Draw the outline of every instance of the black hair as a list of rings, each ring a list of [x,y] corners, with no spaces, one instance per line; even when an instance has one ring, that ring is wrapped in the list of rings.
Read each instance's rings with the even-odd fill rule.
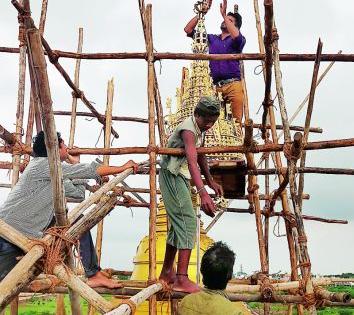
[[[45,143],[45,136],[43,131],[40,131],[33,139],[33,150],[34,156],[39,157],[47,157],[47,151]],[[58,131],[57,133],[58,140],[59,146],[63,142],[63,138],[62,140],[61,135]]]
[[[235,26],[239,29],[241,28],[242,24],[242,17],[239,13],[235,13],[229,12],[228,11],[227,16],[231,16],[235,18]]]
[[[201,263],[201,272],[203,276],[203,282],[205,286],[209,289],[214,290],[223,290],[226,288],[228,281],[232,278],[234,262],[235,262],[235,254],[225,243],[221,242],[216,242],[209,248],[207,250],[203,256]]]
[[[194,111],[194,115],[205,117],[219,116],[219,114],[215,113],[216,114],[211,114],[208,112],[204,111],[204,110],[197,107],[195,107]]]

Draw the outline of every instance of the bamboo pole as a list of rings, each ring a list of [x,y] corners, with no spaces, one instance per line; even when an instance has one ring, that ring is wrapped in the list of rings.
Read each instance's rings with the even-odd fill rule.
[[[148,74],[148,86],[147,86],[148,102],[149,138],[149,146],[151,149],[149,153],[150,171],[149,170],[150,205],[149,228],[149,281],[156,281],[156,216],[157,206],[156,183],[156,152],[152,149],[156,146],[155,129],[155,109],[154,105],[155,85],[153,55],[152,19],[152,5],[149,4],[145,7],[144,12],[146,27],[144,30],[146,35],[146,43]],[[149,300],[149,315],[155,315],[157,311],[156,306],[156,296],[151,296]]]
[[[308,105],[305,122],[304,139],[304,143],[308,143],[309,134],[309,130],[313,109],[313,107],[317,83],[318,72],[319,72],[322,49],[323,44],[319,38],[317,49],[312,79],[309,100]],[[298,203],[300,211],[302,211],[302,199],[301,197],[303,192],[304,186],[304,174],[300,174],[299,178],[298,191]],[[306,151],[303,151],[301,156],[300,163],[300,167],[305,167],[306,155]]]
[[[105,112],[106,118],[105,126],[104,143],[104,148],[110,148],[110,132],[112,125],[112,118],[111,120],[113,108],[114,86],[113,78],[108,81],[107,91],[107,95],[106,114]],[[98,262],[100,265],[101,259],[102,250],[103,230],[103,219],[97,225],[96,249],[97,252]],[[109,155],[104,155],[103,160],[103,165],[109,165],[109,161],[110,157]]]
[[[164,59],[169,60],[265,60],[265,54],[259,53],[226,54],[203,54],[168,52],[153,53],[155,61]],[[83,53],[79,54],[75,52],[56,50],[52,51],[60,58],[95,60],[104,59],[108,60],[131,59],[146,59],[146,52],[117,52],[95,53]],[[291,62],[296,61],[311,62],[315,61],[316,55],[311,53],[287,53],[279,55],[280,61]],[[321,58],[321,62],[354,62],[354,54],[345,54],[333,53],[331,54],[323,54]],[[0,53],[19,53],[19,49],[14,47],[6,47],[0,46]]]
[[[70,269],[66,268],[62,265],[57,265],[54,269],[54,274],[60,279],[65,282],[68,286],[70,288],[74,291],[80,292],[80,295],[98,310],[102,313],[107,313],[112,309],[112,305],[102,297],[94,290],[81,281]]]
[[[348,221],[346,220],[329,219],[317,217],[315,216],[306,215],[302,215],[303,220],[308,220],[321,222],[325,223],[346,224],[348,224]],[[250,208],[246,209],[240,208],[227,208],[222,211],[225,211],[231,213],[239,213],[254,214],[254,209]],[[266,210],[262,210],[260,213],[266,217],[271,217],[278,216],[290,218],[289,217],[288,215],[283,213],[284,212],[270,212]],[[206,230],[207,232],[209,228],[209,225]]]
[[[39,102],[43,127],[45,136],[49,165],[53,194],[53,202],[55,213],[55,217],[57,224],[63,226],[67,225],[66,209],[64,195],[62,169],[59,154],[59,146],[52,107],[52,103],[47,72],[46,69],[46,64],[41,43],[41,37],[38,30],[33,28],[29,29],[27,27],[27,43],[29,54],[29,61],[34,69],[33,73],[36,89],[39,96]],[[70,292],[70,296],[72,311],[75,314],[81,314],[79,295],[71,290]],[[73,257],[69,252],[68,261],[69,267],[73,268]]]
[[[56,315],[66,315],[64,299],[64,295],[62,294],[57,294],[56,299]]]
[[[156,115],[160,142],[160,146],[164,146],[167,144],[167,140],[165,132],[164,123],[164,118],[160,93],[156,73],[154,65],[152,69],[154,80],[154,98]],[[141,19],[144,37],[146,46],[147,57],[149,53],[148,51],[149,47],[148,40],[148,33],[147,35],[148,30],[147,25],[145,13],[145,5],[144,0],[139,0],[139,8]],[[153,50],[152,53],[153,56]]]
[[[74,144],[75,133],[76,127],[76,120],[77,100],[77,96],[73,94],[72,99],[71,120],[70,131],[68,147],[72,148]],[[74,80],[74,84],[79,88],[80,70],[81,60],[77,58],[75,66]],[[82,52],[83,40],[83,28],[79,27],[78,43],[77,52],[80,53]]]
[[[271,92],[272,70],[272,66],[273,62],[272,57],[272,38],[273,16],[273,4],[272,0],[264,0],[265,18],[265,33],[264,37],[265,57],[264,64],[265,86],[264,99],[262,105],[263,106],[262,125],[261,129],[262,133],[262,138],[265,139],[266,130],[264,126],[266,125],[268,112],[271,105]]]
[[[248,181],[249,185],[248,189],[249,195],[249,204],[255,208],[255,215],[258,240],[260,259],[261,269],[266,276],[269,272],[269,267],[267,262],[267,258],[265,248],[263,229],[262,224],[260,202],[258,196],[258,187],[257,180],[256,176],[249,175]],[[245,134],[244,145],[247,151],[253,144],[253,120],[249,119],[245,121]],[[252,153],[246,153],[247,165],[248,169],[255,169],[254,157]]]
[[[129,299],[132,304],[136,306],[140,305],[141,303],[155,295],[157,292],[161,291],[163,287],[161,283],[156,283],[142,290],[137,294]],[[121,305],[120,305],[115,309],[105,315],[128,315],[133,313],[130,305],[124,303],[124,300]]]
[[[184,149],[176,148],[170,148],[154,146],[150,147],[126,147],[105,149],[103,148],[74,148],[68,150],[69,154],[76,155],[112,155],[135,154],[148,154],[152,149],[156,154],[169,155],[184,155]],[[354,138],[350,138],[346,139],[342,139],[310,142],[304,145],[303,150],[319,150],[339,148],[350,147],[354,146]],[[245,153],[246,151],[243,145],[239,145],[237,146],[230,146],[226,147],[222,146],[208,147],[203,147],[197,148],[197,153],[209,154],[216,153]],[[284,144],[270,143],[271,144],[256,145],[246,150],[250,153],[273,152],[281,152],[284,148]],[[24,154],[33,152],[31,148],[22,147],[17,150],[23,154]],[[4,147],[0,147],[0,152],[4,152],[6,151]]]
[[[117,121],[135,122],[144,123],[148,124],[148,120],[143,118],[131,117],[116,116],[112,116],[112,120]],[[91,113],[83,112],[76,112],[76,116],[87,117],[95,117],[95,115]],[[54,111],[54,115],[69,116],[71,116],[71,112],[65,111]],[[320,128],[312,128],[311,131],[312,132],[320,133],[323,130]],[[296,130],[303,131],[303,127],[298,126],[294,126],[297,128],[293,130]],[[101,116],[105,119],[106,119],[105,115]]]
[[[18,91],[17,100],[16,123],[16,129],[15,136],[18,141],[22,141],[23,122],[24,114],[24,104],[25,90],[26,68],[26,49],[27,51],[25,36],[25,27],[21,15],[18,15],[19,21],[19,50],[20,48],[19,57],[19,74]],[[13,187],[17,183],[19,176],[21,155],[16,153],[17,154],[13,154],[13,164],[12,177],[11,182]],[[20,0],[20,4],[28,7],[29,0]],[[11,311],[12,315],[15,312]]]

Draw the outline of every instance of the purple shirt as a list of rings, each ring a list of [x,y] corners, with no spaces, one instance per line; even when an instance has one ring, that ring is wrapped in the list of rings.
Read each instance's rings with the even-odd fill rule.
[[[241,53],[246,41],[245,37],[240,33],[238,37],[234,39],[232,39],[231,35],[227,36],[224,40],[221,39],[221,35],[208,34],[209,50],[209,54],[234,54]],[[239,60],[211,60],[209,64],[210,68],[211,75],[213,79],[214,84],[221,80],[231,79],[233,78],[240,79],[241,76],[240,71]]]

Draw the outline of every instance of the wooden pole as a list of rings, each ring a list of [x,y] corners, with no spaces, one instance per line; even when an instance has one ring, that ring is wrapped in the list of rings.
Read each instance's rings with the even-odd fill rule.
[[[258,187],[257,180],[256,176],[250,175],[248,178],[249,187],[248,185],[249,201],[250,205],[255,208],[255,213],[258,241],[260,257],[260,261],[262,273],[266,275],[269,273],[269,267],[267,262],[267,258],[265,248],[264,237],[262,223],[260,203],[258,196]],[[247,151],[253,144],[253,120],[249,119],[245,121],[245,134],[244,145]],[[247,165],[248,169],[255,169],[254,157],[252,153],[246,153]]]
[[[135,122],[142,123],[148,123],[148,119],[133,117],[113,116],[112,115],[112,120],[117,121]],[[76,116],[87,117],[95,117],[95,115],[91,113],[85,112],[76,112]],[[54,111],[54,115],[71,116],[71,112],[65,111]],[[312,132],[322,132],[320,128],[311,128]],[[303,131],[303,127],[297,126],[294,127],[297,128],[293,130]],[[103,116],[101,116],[105,119],[107,118]]]
[[[305,122],[304,143],[308,143],[309,133],[309,129],[311,121],[312,114],[315,95],[317,83],[317,79],[320,66],[320,62],[322,50],[323,45],[320,39],[319,39],[317,48],[316,59],[314,66],[313,74],[312,79],[309,100],[308,105]],[[302,195],[304,187],[304,174],[300,174],[299,178],[298,191],[298,201],[300,212],[302,209]],[[303,151],[301,156],[300,163],[300,167],[305,167],[306,155],[306,151]]]
[[[29,59],[33,69],[33,76],[40,102],[39,102],[43,127],[44,131],[49,164],[53,194],[53,203],[55,212],[55,216],[57,224],[63,226],[67,225],[66,209],[64,195],[62,170],[59,152],[59,146],[52,107],[52,103],[47,72],[45,59],[41,43],[41,37],[38,30],[32,28],[27,30],[27,44],[29,52]],[[70,290],[71,305],[73,314],[81,314],[80,303],[80,299],[78,294]],[[68,263],[70,267],[74,267],[72,256],[69,252],[69,258]]]
[[[149,138],[149,146],[151,149],[149,153],[150,170],[149,174],[150,196],[150,205],[149,228],[149,281],[156,281],[156,216],[157,206],[156,183],[156,151],[152,149],[156,146],[155,129],[155,109],[154,105],[155,85],[153,57],[153,48],[152,25],[152,5],[148,4],[144,11],[146,26],[146,44],[147,52],[148,74],[148,86],[147,86],[148,102]],[[149,315],[155,315],[157,311],[156,306],[156,296],[152,296],[149,301]]]
[[[151,302],[151,298],[153,295],[154,297],[157,292],[161,291],[163,287],[161,283],[156,283],[142,290],[137,294],[129,299],[130,301],[135,307],[139,305],[146,300],[150,298],[150,304]],[[122,304],[118,306],[119,307],[106,314],[107,315],[128,315],[133,313],[130,305],[126,304],[123,302]]]
[[[70,131],[68,147],[72,148],[74,144],[75,133],[76,127],[76,120],[77,100],[77,96],[73,94],[72,99],[71,120]],[[75,67],[74,80],[74,84],[79,88],[80,69],[81,61],[82,60],[78,59],[76,61]],[[79,28],[78,43],[77,52],[80,53],[82,52],[83,40],[83,28]]]
[[[200,60],[265,60],[265,54],[259,53],[226,54],[205,54],[165,52],[161,52],[157,53],[154,53],[154,60]],[[146,52],[119,52],[97,53],[83,53],[79,54],[75,52],[56,50],[52,51],[60,58],[96,60],[104,59],[107,60],[136,59],[146,59]],[[279,54],[280,61],[292,62],[296,61],[311,62],[315,61],[316,56],[315,54],[295,53],[288,53],[284,54]],[[321,60],[323,62],[354,62],[354,54],[345,54],[333,53],[331,54],[323,54]],[[0,47],[0,52],[7,53],[19,53],[19,48],[9,47]]]
[[[154,83],[154,98],[157,122],[159,134],[160,144],[160,146],[165,146],[167,142],[164,125],[164,118],[160,93],[156,74],[155,67],[154,66],[152,70],[153,72],[154,80],[153,85]],[[147,39],[149,35],[148,36],[148,31],[145,13],[145,5],[144,0],[139,0],[139,7],[142,25],[144,36],[146,46],[147,54],[148,56],[148,41]],[[152,53],[153,55],[153,50]]]
[[[106,114],[105,112],[106,117],[105,128],[104,143],[104,147],[106,148],[110,148],[110,132],[112,125],[112,121],[111,116],[112,118],[113,105],[114,89],[114,85],[113,78],[108,82],[107,91],[107,95]],[[98,260],[98,261],[100,265],[102,249],[103,231],[103,220],[98,223],[97,227],[96,248]],[[103,165],[109,165],[109,161],[110,157],[109,155],[104,155],[103,160]]]

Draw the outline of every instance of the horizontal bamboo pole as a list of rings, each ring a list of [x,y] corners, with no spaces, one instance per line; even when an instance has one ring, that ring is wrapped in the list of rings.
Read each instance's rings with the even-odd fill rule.
[[[215,54],[211,55],[207,54],[181,53],[165,52],[153,53],[154,60],[172,59],[173,60],[265,60],[265,54],[257,53],[229,54]],[[60,58],[83,59],[93,60],[106,59],[146,59],[146,52],[117,52],[95,53],[80,53],[57,50],[52,51]],[[315,61],[316,54],[310,53],[304,53],[298,54],[292,53],[279,54],[280,61]],[[354,62],[354,54],[343,54],[333,53],[331,54],[321,54],[321,62],[329,62],[333,61],[344,62]],[[7,53],[19,53],[19,48],[15,47],[0,47],[0,52]]]
[[[298,173],[307,173],[322,174],[343,175],[354,175],[354,169],[334,168],[312,167],[300,167],[296,169],[297,174]],[[269,168],[271,169],[266,169],[248,170],[248,173],[250,173],[254,175],[275,175],[279,174],[279,169],[273,168]],[[283,167],[280,171],[282,174],[286,174],[287,168]]]
[[[11,184],[1,183],[0,184],[0,188],[12,188],[12,185]]]
[[[119,121],[135,122],[144,123],[148,123],[148,120],[143,118],[134,117],[116,116],[112,116],[112,120]],[[76,116],[88,117],[92,117],[92,118],[96,117],[94,114],[86,112],[76,112]],[[71,112],[69,111],[54,111],[54,115],[63,116],[71,116]],[[313,129],[317,130],[312,132],[319,132],[318,130],[321,128],[313,128]],[[105,115],[101,115],[102,119],[105,119],[106,117]],[[304,128],[300,127],[298,128],[302,128],[303,129]]]
[[[323,299],[328,300],[332,302],[349,303],[351,300],[351,294],[346,292],[330,292],[326,290],[323,288],[316,288],[315,291],[316,296],[317,296]]]
[[[132,297],[131,296],[130,300],[133,304],[137,306],[139,305],[152,296],[158,292],[162,290],[163,287],[161,283],[156,283],[142,290],[138,293]],[[120,306],[105,315],[127,315],[133,313],[130,306],[127,304],[121,304]]]
[[[127,121],[144,123],[148,123],[148,120],[143,118],[132,117],[118,116],[112,116],[112,120],[119,121]],[[69,111],[54,111],[54,115],[65,116],[71,116],[71,112]],[[95,115],[91,113],[85,112],[77,112],[77,116],[88,117],[95,117]],[[309,132],[318,133],[323,133],[323,129],[318,127],[311,127]],[[290,130],[297,131],[304,131],[304,127],[300,126],[290,126]],[[256,124],[253,124],[253,128],[258,129],[262,126],[258,123],[254,123]],[[284,128],[280,125],[276,125],[276,129],[281,130]],[[266,125],[266,129],[271,129],[271,125]],[[103,118],[105,118],[105,115],[102,115]],[[242,125],[244,126],[244,122]]]
[[[104,149],[106,148],[74,148],[68,150],[69,154],[74,155],[112,155],[135,154],[147,154],[151,150],[155,150],[157,154],[172,155],[184,155],[184,149],[175,148],[157,147],[127,147]],[[341,139],[324,141],[310,142],[303,147],[304,150],[317,150],[339,148],[354,146],[354,138],[350,138],[346,139]],[[237,146],[225,146],[203,147],[197,148],[197,152],[206,154],[219,153],[243,153],[247,151],[244,146],[241,145]],[[270,144],[257,145],[248,150],[248,152],[256,153],[265,152],[278,152],[283,151],[284,144]],[[19,151],[23,154],[29,154],[33,152],[30,148],[25,148]],[[4,148],[0,146],[0,152],[5,152]]]
[[[347,220],[329,219],[322,218],[308,215],[307,215],[302,215],[303,220],[308,220],[321,222],[326,223],[345,224],[349,224]],[[224,211],[231,213],[239,213],[254,214],[254,210],[252,209],[232,208],[228,208]],[[274,212],[262,211],[261,214],[267,217],[279,216],[284,217],[284,216],[283,212]]]
[[[73,155],[83,154],[102,155],[102,154],[109,155],[136,154],[146,154],[151,150],[155,150],[158,154],[171,155],[175,155],[177,156],[185,154],[183,149],[175,148],[163,148],[156,146],[155,148],[147,147],[128,147],[104,149],[105,148],[80,148],[70,149],[69,153]],[[310,142],[305,145],[303,149],[306,150],[316,150],[347,147],[354,146],[354,138],[349,138],[345,139],[311,142]],[[247,150],[242,144],[238,146],[225,146],[203,147],[197,148],[197,152],[205,154],[220,153],[245,153]],[[248,152],[256,153],[265,152],[271,152],[273,151],[278,152],[283,150],[284,144],[270,144],[258,145],[248,149]]]
[[[247,293],[260,292],[261,288],[261,285],[257,284],[258,285],[249,285],[235,284],[231,284],[229,283],[226,288],[227,292],[232,293],[240,293],[242,292]],[[289,281],[291,282],[281,283],[273,283],[272,285],[275,291],[283,291],[295,289],[299,288],[300,282],[298,281]],[[323,278],[325,279],[314,279],[313,281],[313,285],[316,286],[324,286],[332,284],[332,280],[331,279],[327,279]]]

